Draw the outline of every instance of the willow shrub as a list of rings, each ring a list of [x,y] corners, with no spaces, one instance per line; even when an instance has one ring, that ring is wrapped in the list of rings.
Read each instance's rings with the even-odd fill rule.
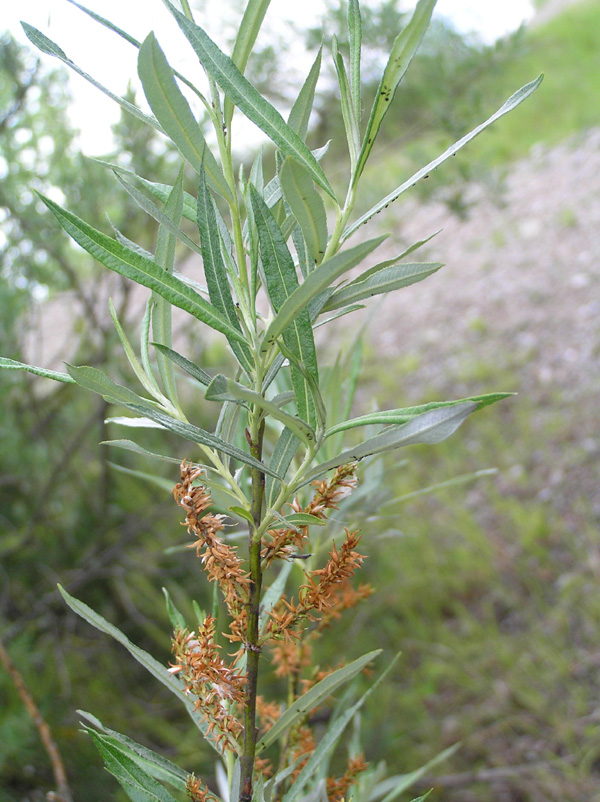
[[[332,44],[349,157],[346,197],[338,198],[321,164],[327,145],[313,151],[305,144],[323,54],[319,51],[286,121],[243,75],[270,0],[248,0],[231,55],[225,54],[195,22],[186,0],[180,9],[163,0],[207,74],[207,94],[171,67],[153,32],[141,44],[107,20],[80,6],[81,10],[139,49],[138,72],[152,116],[109,92],[70,61],[60,47],[31,25],[23,25],[32,43],[86,77],[126,109],[167,136],[181,154],[182,166],[172,186],[114,167],[115,178],[160,226],[153,255],[118,235],[107,236],[49,198],[39,196],[66,232],[102,265],[151,290],[141,328],[140,356],[129,342],[112,305],[111,314],[132,370],[145,393],[116,384],[98,367],[70,366],[65,374],[3,359],[1,365],[84,387],[132,413],[114,422],[134,428],[138,439],[112,440],[109,445],[153,457],[143,446],[143,427],[161,427],[182,437],[181,453],[163,458],[180,464],[180,479],[174,491],[203,568],[215,591],[213,608],[208,614],[195,607],[197,619],[191,628],[166,595],[173,627],[173,660],[169,668],[130,642],[120,631],[61,588],[66,603],[92,625],[115,638],[182,703],[219,760],[220,793],[223,800],[394,799],[421,774],[384,778],[380,767],[368,767],[355,741],[350,737],[347,767],[339,776],[330,776],[333,748],[383,675],[358,699],[349,683],[378,657],[377,651],[324,671],[311,658],[311,644],[332,620],[370,595],[370,587],[352,581],[363,560],[358,533],[327,518],[356,488],[360,460],[417,443],[436,443],[450,436],[471,413],[506,396],[501,393],[349,417],[352,392],[340,403],[341,368],[320,372],[313,330],[363,307],[368,298],[405,288],[434,274],[441,264],[405,261],[422,242],[349,278],[348,273],[377,251],[386,237],[360,238],[363,225],[538,88],[541,77],[517,91],[499,110],[357,219],[353,214],[359,184],[386,113],[430,22],[436,0],[420,0],[407,27],[397,35],[370,113],[364,120],[361,96],[361,18],[358,0],[348,0],[349,60]],[[85,713],[86,726],[106,765],[132,800],[172,802],[184,791],[194,800],[218,798],[203,781]],[[171,317],[173,305],[224,337],[237,364],[235,375],[211,374],[172,348]],[[275,174],[266,180],[260,151],[248,173],[234,170],[233,143],[236,110],[260,128],[276,146]],[[207,399],[221,405],[217,427],[210,432],[187,419],[180,376]],[[175,249],[181,243],[204,262],[205,288],[174,271]],[[215,149],[211,149],[182,89],[201,104],[214,129]],[[197,173],[197,196],[183,191],[184,162]],[[260,676],[268,669],[281,679],[258,693]],[[199,237],[188,236],[181,227],[183,217],[196,224]],[[314,715],[328,701],[330,716]]]

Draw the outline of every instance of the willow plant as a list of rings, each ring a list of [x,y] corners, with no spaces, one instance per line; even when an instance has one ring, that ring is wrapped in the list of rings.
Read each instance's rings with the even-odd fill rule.
[[[116,180],[159,225],[155,251],[150,254],[121,235],[107,236],[46,196],[40,198],[67,233],[102,265],[150,290],[137,356],[111,303],[110,312],[131,367],[144,393],[119,385],[97,367],[69,366],[64,374],[4,359],[0,365],[83,386],[133,414],[112,420],[139,431],[157,425],[182,437],[181,453],[166,458],[182,465],[174,492],[206,574],[219,593],[210,615],[195,608],[198,620],[191,629],[166,595],[174,628],[172,665],[168,668],[130,642],[121,632],[61,588],[65,601],[87,621],[115,638],[182,702],[225,766],[220,796],[227,800],[369,799],[393,799],[410,784],[406,777],[385,780],[355,752],[341,777],[327,776],[332,749],[371,691],[356,700],[347,694],[318,740],[311,713],[376,659],[376,652],[322,672],[311,662],[311,643],[331,620],[370,595],[368,586],[351,584],[363,560],[357,531],[338,531],[328,517],[356,488],[359,461],[416,443],[436,443],[450,436],[471,413],[506,396],[499,393],[349,417],[352,393],[340,404],[341,371],[319,371],[314,329],[362,308],[367,299],[407,287],[434,274],[442,264],[406,260],[426,239],[392,258],[371,259],[386,237],[357,237],[370,220],[500,117],[512,110],[538,87],[541,77],[518,90],[498,111],[358,217],[355,208],[360,182],[387,111],[428,27],[436,0],[420,0],[407,26],[397,35],[368,117],[364,117],[361,93],[361,18],[358,0],[348,0],[349,54],[341,53],[334,38],[332,50],[349,156],[346,195],[340,200],[322,165],[327,145],[312,151],[306,142],[322,57],[320,50],[286,120],[243,75],[270,0],[248,0],[231,55],[226,55],[194,20],[187,0],[179,7],[163,0],[204,69],[208,89],[203,91],[171,67],[153,32],[141,43],[102,16],[68,0],[139,50],[138,72],[152,115],[110,92],[73,63],[59,46],[27,23],[23,26],[32,44],[58,58],[135,115],[167,136],[181,155],[183,165],[172,185],[112,165]],[[175,800],[163,781],[197,801],[214,797],[204,782],[86,714],[90,732],[106,764],[133,800]],[[236,366],[234,375],[211,374],[172,347],[171,316],[173,305],[225,338]],[[234,169],[235,110],[262,130],[275,146],[275,174],[267,181],[260,150],[249,171]],[[185,409],[191,402],[178,380],[183,373],[205,399],[222,404],[214,433],[189,421]],[[175,271],[175,248],[181,245],[202,259],[206,286],[198,285]],[[283,699],[262,697],[258,692],[260,674],[270,663],[288,685]],[[194,98],[213,127],[214,153],[187,99]],[[109,445],[153,457],[137,440],[111,440]],[[183,167],[196,172],[197,196],[183,191]],[[182,230],[183,218],[197,225],[197,237]]]

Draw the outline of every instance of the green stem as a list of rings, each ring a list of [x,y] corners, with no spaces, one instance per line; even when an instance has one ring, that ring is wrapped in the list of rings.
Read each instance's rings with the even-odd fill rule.
[[[241,772],[240,793],[239,802],[251,802],[253,790],[253,775],[258,731],[256,725],[256,702],[257,696],[260,652],[259,627],[260,600],[262,581],[261,548],[261,537],[260,533],[265,487],[265,474],[258,469],[252,469],[252,515],[254,523],[250,538],[250,574],[251,580],[248,593],[246,644],[246,706],[244,712],[244,733],[243,752],[240,760]],[[258,460],[262,459],[263,442],[265,423],[259,417],[259,411],[255,410],[250,423],[250,453]]]

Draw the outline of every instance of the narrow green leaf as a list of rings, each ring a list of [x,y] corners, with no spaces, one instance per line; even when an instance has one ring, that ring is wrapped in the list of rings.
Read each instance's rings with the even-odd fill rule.
[[[146,391],[154,398],[158,400],[164,399],[152,377],[148,376],[137,357],[121,325],[112,299],[109,299],[109,312],[129,363],[140,382]]]
[[[314,327],[315,329],[335,320],[341,317],[351,313],[365,308],[365,305],[357,304],[344,308],[324,320],[317,323]]]
[[[173,418],[157,409],[148,409],[133,403],[128,403],[124,405],[133,411],[151,418],[161,424],[167,429],[191,442],[204,445],[226,454],[244,463],[265,473],[270,473],[279,478],[271,469],[242,450],[224,441],[205,430],[188,423]]]
[[[27,364],[3,357],[0,357],[0,369],[19,370],[28,372],[40,376],[64,383],[70,384],[76,381],[66,373],[59,372],[38,367]]]
[[[338,80],[338,84],[340,91],[340,100],[345,131],[348,144],[352,174],[354,170],[356,164],[360,146],[360,134],[348,78],[344,61],[342,55],[338,49],[337,37],[334,36],[332,43],[332,54]]]
[[[335,200],[335,194],[318,162],[300,137],[283,119],[279,113],[255,88],[241,73],[230,58],[224,54],[202,29],[175,8],[169,1],[165,1],[197,55],[204,68],[239,109],[253,122],[287,155],[293,156],[308,169],[316,182]]]
[[[300,91],[293,105],[288,118],[288,125],[299,135],[302,140],[306,139],[309,121],[314,102],[315,90],[320,73],[322,56],[322,46],[321,46],[312,65],[307,78]]]
[[[350,76],[351,96],[355,114],[358,124],[360,124],[361,112],[361,61],[362,39],[362,24],[359,0],[349,0],[348,5],[347,19],[348,25],[350,48]]]
[[[185,310],[198,319],[229,337],[245,342],[242,334],[231,326],[214,307],[174,276],[169,274],[154,262],[136,253],[89,225],[70,212],[63,209],[48,198],[40,194],[40,198],[54,215],[60,224],[70,236],[96,259],[110,269],[156,292],[174,305]]]
[[[144,414],[155,407],[154,403],[141,397],[129,389],[112,381],[104,372],[96,368],[87,366],[75,366],[67,365],[67,369],[72,378],[81,386],[102,396],[108,403],[123,404],[135,403],[142,409]]]
[[[249,511],[238,505],[235,505],[227,508],[227,512],[238,518],[240,518],[254,526],[254,520],[252,515]]]
[[[227,271],[223,258],[214,202],[209,192],[204,172],[201,168],[200,173],[197,207],[197,222],[200,234],[204,271],[211,301],[214,306],[229,322],[231,326],[241,334],[241,328],[234,304],[229,283]],[[230,340],[230,344],[235,355],[241,365],[248,375],[252,375],[253,365],[253,360],[248,346],[245,342],[241,344],[236,340]]]
[[[339,252],[323,263],[308,276],[305,281],[294,290],[283,303],[264,335],[263,348],[269,346],[302,312],[306,310],[311,301],[319,295],[332,284],[335,280],[358,264],[372,252],[385,240],[387,234],[364,242],[347,250]],[[331,299],[324,308],[335,308],[330,306]]]
[[[155,349],[183,369],[191,376],[204,386],[208,386],[213,378],[204,370],[177,352],[161,343],[152,342]]]
[[[381,802],[392,802],[405,791],[429,773],[435,766],[451,757],[457,750],[460,745],[456,744],[444,750],[417,770],[406,774],[388,778],[376,786],[372,794],[382,798]],[[412,801],[415,802],[426,799],[430,792]]]
[[[200,255],[201,251],[200,246],[195,242],[172,221],[166,213],[160,210],[154,203],[135,187],[128,179],[123,177],[116,171],[115,176],[121,185],[138,206],[146,212],[172,235],[178,239],[191,250]]]
[[[469,402],[477,404],[477,410],[514,395],[514,393],[490,393],[461,399],[448,401],[434,402],[412,407],[378,411],[345,421],[330,428],[326,434],[327,438],[339,432],[360,426],[371,425],[393,425],[404,424],[416,417],[431,410],[450,407]]]
[[[285,516],[284,521],[294,526],[309,526],[313,525],[322,526],[326,526],[326,521],[314,515],[303,513],[294,513],[289,515]]]
[[[184,617],[179,611],[172,600],[167,588],[162,587],[162,591],[165,598],[165,602],[168,616],[172,626],[176,630],[182,630],[186,628],[186,622]]]
[[[188,774],[178,766],[166,758],[126,736],[103,725],[99,719],[91,714],[78,709],[77,713],[99,730],[109,743],[122,752],[155,778],[169,783],[180,790],[185,790]]]
[[[294,457],[300,446],[300,440],[289,429],[284,428],[279,437],[269,463],[269,467],[280,476],[284,478]],[[265,494],[268,509],[272,507],[281,486],[279,482],[276,482],[270,475],[266,479],[266,485]]]
[[[223,173],[206,141],[186,99],[179,89],[170,66],[153,33],[149,33],[140,50],[138,61],[138,72],[145,95],[152,110],[166,134],[170,137],[184,157],[196,171],[200,172],[203,162],[210,185],[231,204],[232,194]]]
[[[173,482],[162,477],[125,467],[116,463],[108,462],[107,464],[113,469],[120,473],[140,479],[159,488],[167,493],[171,493],[173,486]]]
[[[283,195],[301,229],[309,253],[312,266],[321,262],[327,246],[327,220],[325,207],[321,196],[314,186],[312,178],[308,171],[292,157],[287,157],[284,162],[279,177]]]
[[[397,256],[377,264],[368,269],[352,280],[345,285],[346,287],[363,281],[373,275],[390,266],[396,265],[409,255],[427,243],[441,231],[440,229],[425,239],[414,243]]]
[[[396,38],[376,94],[354,176],[354,184],[359,179],[374,143],[383,119],[390,106],[397,88],[419,47],[429,24],[437,0],[419,0],[412,17],[405,29]]]
[[[106,445],[130,451],[146,457],[157,459],[179,465],[181,464],[181,459],[169,456],[157,454],[142,447],[140,445],[133,441],[125,439],[119,439],[117,440],[113,440],[101,441],[100,445]]]
[[[152,327],[154,340],[169,348],[172,344],[172,307],[163,297],[153,292]],[[166,227],[161,225],[159,229],[155,260],[160,265],[169,273],[173,274],[175,259],[176,235]],[[182,164],[175,184],[164,206],[164,215],[178,228],[183,210],[183,164]],[[165,355],[158,351],[157,360],[160,375],[168,398],[178,408],[178,395],[173,364]],[[147,354],[149,337],[147,333],[143,340]]]
[[[283,424],[300,438],[303,442],[307,444],[315,441],[315,434],[313,429],[304,421],[283,411],[276,405],[259,394],[228,378],[223,375],[219,374],[212,381],[205,394],[206,400],[223,401],[228,400],[243,401],[258,407]]]
[[[311,710],[315,708],[338,688],[351,680],[380,654],[382,650],[376,650],[366,654],[334,672],[318,683],[289,707],[271,728],[259,741],[257,745],[257,754],[259,754],[271,744],[275,742],[283,733],[299,719]]]
[[[276,314],[298,286],[295,266],[280,229],[265,202],[254,188],[250,186],[250,197],[253,214],[257,227],[266,287],[273,308]],[[281,333],[287,348],[293,353],[306,370],[318,383],[318,373],[316,353],[311,323],[308,310],[303,309],[292,320],[289,326]],[[316,420],[314,405],[307,380],[293,363],[290,367],[296,399],[297,410],[300,417],[314,427]]]
[[[155,119],[145,114],[137,107],[125,99],[116,95],[85,72],[66,56],[63,50],[55,43],[37,29],[25,22],[21,22],[24,32],[31,43],[44,53],[57,58],[127,111],[145,123],[158,130],[163,131],[161,127]]]
[[[356,303],[373,296],[383,294],[418,283],[438,271],[444,265],[440,263],[407,263],[388,267],[375,273],[365,280],[356,283],[352,283],[340,289],[332,295],[323,307],[322,311],[327,312]]]
[[[232,54],[232,61],[241,73],[244,73],[251,53],[255,43],[267,10],[272,0],[248,0],[236,37]],[[233,113],[234,105],[231,98],[227,97],[224,106],[225,126],[229,129]]]
[[[402,194],[456,153],[464,146],[495,121],[511,111],[533,93],[540,85],[543,79],[543,74],[536,79],[527,84],[516,92],[489,118],[448,148],[445,152],[422,168],[368,211],[358,220],[349,226],[344,233],[342,240],[344,241],[360,227],[398,198]]]
[[[156,780],[108,739],[94,730],[88,729],[88,733],[101,755],[106,768],[114,776],[133,802],[178,802],[175,798]]]
[[[418,443],[424,443],[431,444],[441,442],[452,434],[470,414],[478,408],[478,404],[471,402],[463,402],[449,408],[443,408],[433,409],[415,417],[407,423],[399,427],[391,427],[383,432],[343,452],[333,459],[319,465],[306,477],[305,484],[309,482],[331,469],[350,462],[360,460],[370,455]]]
[[[173,675],[169,673],[166,667],[146,652],[134,644],[117,628],[85,604],[72,596],[59,584],[58,588],[67,605],[76,613],[99,631],[109,635],[128,650],[130,654],[160,682],[164,685],[183,703],[191,717],[202,732],[206,733],[206,724],[201,721],[202,715],[195,711],[193,702],[184,691],[184,684]],[[214,742],[210,741],[211,745],[216,749]]]
[[[116,425],[121,425],[129,428],[164,429],[161,425],[147,418],[142,417],[122,416],[106,418],[104,422],[107,423],[112,423]]]
[[[385,670],[374,683],[361,697],[355,704],[348,708],[344,709],[342,713],[331,721],[324,736],[318,744],[292,785],[283,798],[283,802],[293,802],[301,792],[306,783],[317,770],[328,754],[335,746],[346,727],[366,701],[392,669],[400,655],[396,655]]]

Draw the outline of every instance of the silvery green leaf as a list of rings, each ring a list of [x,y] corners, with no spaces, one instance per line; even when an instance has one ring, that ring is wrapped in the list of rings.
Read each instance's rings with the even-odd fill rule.
[[[195,170],[199,172],[203,164],[212,187],[230,203],[232,199],[232,193],[220,167],[207,144],[187,101],[177,85],[171,68],[153,33],[150,33],[140,48],[138,62],[138,71],[145,95],[151,108],[162,128]]]
[[[289,727],[316,707],[341,686],[349,682],[380,654],[382,650],[380,649],[368,653],[332,673],[312,687],[308,692],[293,702],[276,722],[258,741],[256,751],[258,755],[271,744],[275,742]]]
[[[425,239],[414,243],[397,256],[391,259],[386,260],[371,267],[349,282],[345,285],[346,287],[363,281],[372,275],[388,267],[398,264],[403,259],[427,243],[440,232],[441,229],[436,232]]]
[[[125,99],[116,95],[106,88],[85,72],[69,59],[61,48],[36,28],[24,22],[20,22],[28,39],[40,50],[48,55],[56,57],[82,77],[118,104],[124,109],[145,123],[158,130],[163,131],[161,127],[155,119],[145,114],[137,107]]]
[[[300,440],[289,429],[284,428],[279,437],[269,463],[269,467],[283,478],[284,478],[294,457],[300,446]],[[267,506],[272,507],[281,486],[280,483],[275,481],[272,477],[268,476],[266,480],[266,485],[265,494]]]
[[[179,465],[181,464],[181,459],[155,453],[145,449],[133,441],[125,439],[113,440],[101,441],[100,445],[106,445],[130,451],[140,455]],[[165,428],[161,426],[160,428]]]
[[[362,173],[376,138],[383,119],[390,106],[397,88],[421,43],[423,37],[428,27],[437,0],[419,0],[412,17],[405,29],[395,38],[390,55],[375,96],[370,118],[368,123],[354,176],[355,184]]]
[[[34,366],[10,359],[4,357],[0,357],[0,369],[4,369],[26,371],[30,373],[64,383],[75,383],[75,380],[68,374]]]
[[[204,171],[201,166],[198,194],[197,209],[197,221],[200,234],[204,271],[211,301],[214,306],[229,322],[241,335],[241,328],[234,304],[221,248],[221,240],[217,223],[216,208],[208,189]],[[241,343],[237,340],[230,339],[230,344],[237,359],[248,375],[252,373],[253,363],[251,353],[245,341]]]
[[[417,416],[402,426],[391,426],[383,432],[360,443],[354,447],[343,452],[333,459],[319,465],[306,477],[306,484],[331,469],[351,462],[360,460],[371,455],[418,443],[431,444],[441,442],[452,434],[470,414],[478,408],[478,404],[473,402],[462,402],[451,407],[433,409]]]
[[[39,194],[40,198],[50,210],[68,234],[96,259],[110,269],[158,293],[172,304],[185,310],[198,319],[229,337],[245,342],[243,335],[232,326],[215,308],[182,282],[153,262],[136,253],[94,228],[43,195]]]
[[[123,177],[116,171],[115,176],[121,185],[138,206],[142,209],[167,230],[171,234],[178,239],[190,249],[200,255],[201,251],[200,246],[195,242],[170,219],[168,214],[158,208],[155,203],[138,190],[129,180]]]
[[[78,714],[102,733],[110,743],[143,768],[156,779],[162,780],[181,790],[185,790],[188,773],[161,755],[138,743],[126,736],[103,725],[98,718],[82,710],[77,710]]]
[[[288,204],[295,219],[299,225],[309,254],[311,267],[321,262],[327,246],[327,220],[325,207],[321,196],[314,186],[313,180],[309,172],[292,157],[287,157],[284,162],[279,174],[279,178],[284,198]]]
[[[293,260],[275,218],[256,190],[250,186],[250,199],[253,215],[257,228],[266,288],[273,308],[276,314],[298,286],[298,281]],[[282,337],[287,347],[318,383],[318,373],[316,353],[311,322],[307,309],[301,310],[282,333]],[[316,423],[314,404],[307,380],[302,373],[295,365],[290,365],[298,415],[312,426]]]
[[[379,798],[383,802],[392,802],[405,791],[429,773],[435,766],[451,757],[457,750],[461,744],[456,744],[444,750],[420,768],[407,774],[387,778],[374,788],[371,799]],[[412,801],[417,802],[428,797],[430,792]]]
[[[338,278],[358,264],[379,246],[386,239],[385,235],[367,241],[344,251],[339,252],[324,262],[306,277],[304,282],[295,288],[277,311],[277,314],[269,326],[264,336],[263,347],[270,345],[296,318],[299,314],[306,310],[311,301],[318,296]],[[328,303],[324,308],[330,308]]]
[[[121,404],[135,403],[145,410],[142,415],[155,407],[155,402],[142,398],[134,392],[114,382],[102,371],[96,368],[87,366],[75,366],[67,365],[68,374],[81,386],[100,395],[110,403]]]
[[[320,73],[322,54],[322,46],[321,46],[310,70],[308,76],[299,93],[296,99],[288,117],[288,125],[297,132],[301,139],[305,140],[307,135],[308,125],[313,106],[316,86]]]
[[[173,675],[169,673],[167,667],[159,662],[146,652],[134,644],[117,628],[85,604],[72,596],[59,584],[58,589],[69,607],[90,624],[100,631],[109,635],[128,650],[130,654],[160,682],[164,685],[183,703],[191,717],[202,732],[206,733],[206,725],[202,720],[201,714],[196,711],[194,703],[184,691],[184,684]],[[211,745],[216,749],[214,742],[210,741]]]
[[[88,733],[101,755],[106,768],[118,781],[132,802],[178,802],[151,774],[145,771],[141,766],[109,739],[92,729],[88,729]]]
[[[428,411],[450,407],[469,402],[476,404],[478,409],[483,408],[513,395],[513,393],[490,393],[461,399],[448,401],[434,402],[412,407],[378,411],[345,421],[330,428],[326,433],[327,438],[339,432],[352,428],[369,425],[401,425],[407,423],[414,418]]]
[[[164,429],[164,427],[148,418],[140,417],[134,417],[119,416],[107,418],[103,422],[107,424],[111,423],[117,425],[121,425],[130,428],[143,428],[147,429],[151,428],[158,429]]]
[[[409,263],[389,266],[376,272],[364,281],[352,283],[338,290],[333,294],[322,308],[322,312],[327,312],[359,302],[373,296],[387,293],[413,284],[421,281],[438,271],[442,267],[442,263]]]
[[[305,443],[315,442],[315,434],[312,428],[304,421],[295,416],[288,414],[273,403],[254,391],[222,375],[216,375],[206,391],[205,396],[207,400],[214,400],[223,401],[227,400],[242,401],[255,406],[263,410],[275,419],[281,422]]]
[[[348,5],[347,19],[348,25],[350,49],[350,81],[352,101],[357,122],[360,124],[361,111],[361,61],[362,39],[362,24],[359,0],[349,0]]]
[[[240,72],[231,59],[224,54],[202,29],[175,8],[169,0],[164,1],[176,19],[181,29],[194,49],[205,69],[240,110],[253,122],[287,155],[292,155],[309,170],[315,181],[335,200],[335,194],[318,162],[300,137],[283,119],[279,113],[255,88]]]
[[[125,467],[116,463],[108,462],[107,464],[115,471],[140,479],[159,488],[168,494],[172,493],[173,485],[173,481],[153,474]]]
[[[350,84],[348,78],[344,61],[342,56],[338,49],[337,37],[334,36],[332,44],[332,54],[338,80],[338,84],[340,91],[340,99],[343,119],[350,156],[351,170],[354,171],[360,146],[360,137],[358,123],[354,105],[351,95]]]
[[[456,153],[465,145],[499,118],[513,110],[539,87],[543,79],[543,74],[536,79],[525,85],[511,96],[494,114],[451,146],[442,154],[422,168],[368,211],[358,220],[349,226],[344,233],[342,240],[343,242],[360,227],[398,198],[402,194]]]
[[[248,0],[243,16],[238,29],[232,54],[232,61],[241,73],[244,74],[252,50],[271,0]],[[231,99],[227,96],[224,106],[224,118],[227,129],[230,127],[234,105]]]
[[[195,364],[177,352],[161,343],[152,343],[155,349],[180,367],[204,386],[208,386],[212,380],[212,376]]]
[[[212,448],[265,473],[272,473],[276,478],[280,478],[269,468],[246,452],[219,438],[207,431],[189,423],[178,420],[157,409],[146,409],[134,403],[124,403],[126,407],[137,413],[144,415],[160,423],[167,429],[177,434],[190,442],[201,444]]]

